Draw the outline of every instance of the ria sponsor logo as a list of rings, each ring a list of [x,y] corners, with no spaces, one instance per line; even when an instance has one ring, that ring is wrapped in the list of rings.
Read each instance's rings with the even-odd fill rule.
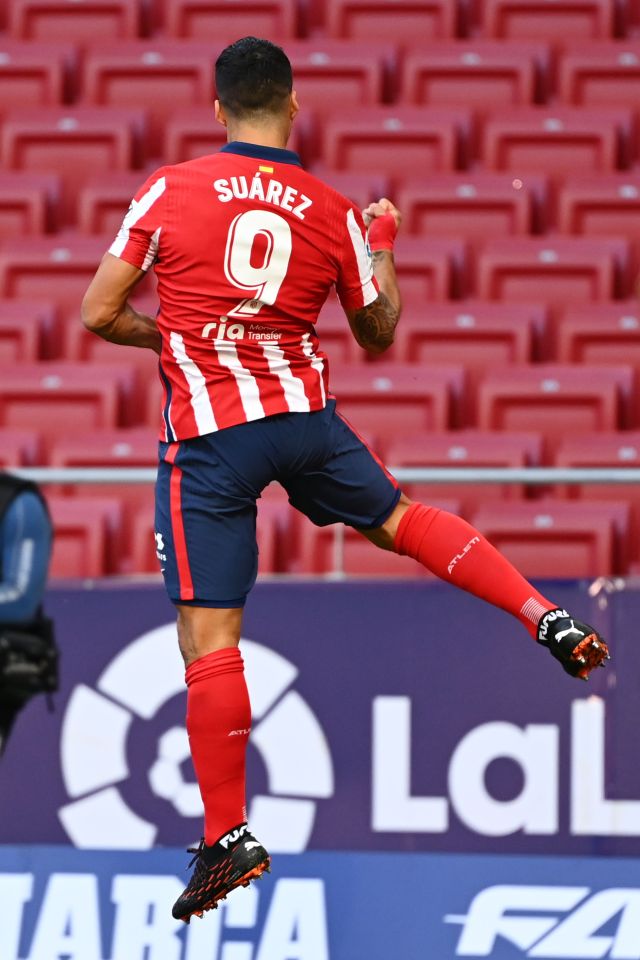
[[[610,888],[595,892],[588,887],[576,886],[498,885],[484,889],[475,896],[465,916],[446,915],[443,922],[462,925],[462,931],[456,947],[455,957],[492,957],[500,939],[507,941],[518,949],[508,956],[580,960],[609,957],[618,960],[640,960],[640,888]],[[500,958],[507,955],[501,951]],[[601,932],[606,926],[606,935]]]
[[[274,342],[280,340],[282,335],[280,331],[253,323],[247,325],[237,322],[228,323],[228,317],[221,317],[219,321],[208,322],[202,329],[201,336],[205,339],[238,341],[246,339],[251,341]],[[262,305],[260,301],[249,301],[249,304]]]

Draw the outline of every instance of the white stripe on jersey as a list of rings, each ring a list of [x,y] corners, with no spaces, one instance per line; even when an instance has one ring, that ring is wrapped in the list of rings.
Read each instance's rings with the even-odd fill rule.
[[[129,209],[125,216],[116,238],[109,249],[109,253],[115,256],[121,256],[129,239],[130,229],[144,216],[166,189],[166,177],[160,177],[138,201],[133,200]],[[143,269],[148,269],[152,261],[147,264],[148,252]]]
[[[321,358],[314,353],[310,340],[311,334],[307,333],[302,336],[301,344],[303,352],[309,359],[312,367],[318,371],[319,377],[320,387],[323,404],[326,404],[326,394],[323,376],[324,364]]]
[[[141,267],[142,271],[147,271],[154,262],[157,256],[159,239],[162,227],[158,227],[151,237],[148,249]]]
[[[347,224],[357,262],[363,297],[363,306],[367,306],[378,298],[378,293],[373,282],[373,270],[371,258],[367,250],[366,245],[352,209],[350,208],[347,213]]]
[[[260,392],[258,384],[255,378],[248,369],[243,366],[239,358],[235,345],[228,341],[220,339],[213,343],[220,364],[228,368],[234,375],[238,388],[246,417],[248,421],[265,417],[265,412],[260,399]]]
[[[290,412],[310,412],[310,403],[305,391],[303,381],[292,373],[290,365],[286,359],[283,351],[273,343],[263,343],[262,348],[271,373],[278,377],[284,391],[285,398]]]
[[[183,337],[173,330],[170,334],[170,344],[172,352],[187,382],[191,396],[191,406],[193,410],[199,434],[203,435],[218,430],[217,425],[209,396],[207,391],[205,378],[197,365],[186,353]]]

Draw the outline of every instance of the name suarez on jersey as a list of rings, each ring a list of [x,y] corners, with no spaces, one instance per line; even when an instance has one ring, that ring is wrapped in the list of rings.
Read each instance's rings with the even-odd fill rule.
[[[224,203],[229,202],[234,198],[241,199],[257,200],[272,204],[290,212],[301,220],[305,219],[304,211],[311,206],[313,201],[304,194],[300,194],[298,190],[275,179],[270,178],[265,182],[260,173],[256,173],[252,179],[242,175],[214,181],[213,186],[217,193],[219,201]]]

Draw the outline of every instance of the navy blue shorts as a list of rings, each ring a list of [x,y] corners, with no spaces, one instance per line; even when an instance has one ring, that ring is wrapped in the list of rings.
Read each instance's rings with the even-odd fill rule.
[[[265,487],[274,480],[286,489],[291,504],[319,526],[340,522],[363,530],[381,526],[395,508],[401,494],[397,484],[357,434],[336,411],[333,399],[322,411],[278,415],[228,428],[208,435],[174,443],[159,443],[160,460],[156,490],[155,543],[169,596],[174,603],[212,607],[242,607],[257,575],[256,501]]]

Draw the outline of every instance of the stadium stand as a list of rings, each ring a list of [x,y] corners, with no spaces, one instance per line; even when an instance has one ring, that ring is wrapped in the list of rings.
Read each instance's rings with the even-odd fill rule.
[[[425,180],[414,182],[405,179],[405,186],[399,190],[397,203],[403,212],[405,230],[411,233],[429,236],[449,236],[469,240],[476,240],[494,236],[540,232],[543,222],[542,213],[546,205],[548,188],[544,178],[528,176],[524,181],[509,174],[473,174],[434,175]]]
[[[496,432],[476,430],[462,430],[440,433],[430,431],[406,435],[389,444],[386,455],[387,462],[394,467],[523,467],[540,465],[542,457],[542,436],[534,433]],[[525,486],[510,484],[476,484],[466,483],[456,488],[461,511],[467,518],[487,501],[521,500],[528,495]],[[451,493],[451,484],[426,483],[403,484],[403,490],[410,498],[430,503],[435,499],[444,499]]]
[[[418,36],[421,41],[453,37],[457,30],[457,5],[446,0],[398,0],[392,6],[385,0],[331,0],[325,7],[325,25],[330,36],[348,38],[354,40],[376,40],[382,36],[390,42],[405,45],[414,45]]]
[[[139,186],[155,168],[217,149],[226,139],[212,112],[213,60],[226,41],[249,32],[281,41],[292,59],[302,109],[291,144],[309,168],[362,207],[381,196],[392,196],[404,212],[404,228],[395,250],[406,309],[391,351],[373,359],[356,345],[337,300],[329,300],[317,322],[341,408],[377,451],[396,465],[637,465],[640,398],[635,381],[640,355],[640,317],[635,298],[640,261],[637,103],[640,86],[640,3],[611,0],[394,0],[148,0],[14,0],[0,9],[0,465],[152,464],[155,458],[160,389],[152,353],[121,350],[88,334],[78,321],[80,297]],[[475,485],[410,486],[408,493],[443,502],[479,524],[529,575],[620,573],[640,563],[640,496],[633,485],[566,487],[548,489]],[[58,536],[53,573],[79,576],[157,570],[149,487],[102,487],[51,490]],[[316,530],[270,490],[259,504],[258,527],[262,572],[331,573],[336,556],[331,531]],[[347,530],[342,548],[348,573],[424,576],[415,564],[381,553]],[[155,281],[150,277],[139,291],[142,310],[156,313]]]
[[[221,39],[231,41],[245,35],[263,36],[282,42],[295,37],[298,21],[298,10],[295,0],[245,0],[241,3],[230,3],[223,0],[164,0],[166,28],[170,36],[212,40],[217,42]]]
[[[544,173],[555,178],[577,172],[608,172],[627,167],[635,151],[633,114],[627,110],[544,106],[502,111],[488,119],[484,125],[481,150],[482,160],[488,169],[512,171],[516,173]]]
[[[519,431],[540,431],[544,437],[546,458],[550,457],[565,436],[597,430],[615,430],[634,425],[637,402],[635,394],[635,370],[630,366],[596,366],[561,364],[517,365],[496,368],[486,374],[478,388],[477,399],[477,425],[483,429]]]
[[[76,214],[78,189],[90,178],[100,172],[104,175],[114,170],[126,170],[142,161],[141,147],[144,115],[140,111],[84,107],[73,107],[66,109],[33,109],[10,112],[4,118],[0,148],[0,162],[9,169],[36,172],[54,172],[60,178],[62,193],[60,207],[61,219],[65,225],[74,224]]]
[[[561,44],[568,39],[592,39],[614,37],[616,24],[616,10],[614,0],[564,0],[551,4],[542,0],[484,0],[481,7],[483,13],[482,30],[485,35],[505,39],[519,39],[552,41]]]
[[[567,104],[594,107],[628,106],[635,109],[640,92],[640,45],[637,40],[602,43],[588,43],[568,46],[560,60],[558,72],[558,91],[560,99]]]
[[[497,505],[485,504],[469,520],[483,534],[528,577],[589,577],[597,570],[602,576],[618,573],[623,569],[628,549],[629,507],[625,502],[597,503],[574,503],[551,500],[528,504],[501,503]]]
[[[549,49],[543,45],[513,42],[509,44],[488,40],[441,42],[421,48],[419,53],[413,50],[405,56],[402,77],[402,89],[405,102],[439,107],[461,105],[484,111],[491,108],[533,104],[542,101],[547,88],[549,68]]]
[[[16,41],[0,34],[0,109],[3,113],[10,109],[33,107],[54,107],[64,104],[70,91],[72,77],[75,73],[77,57],[74,45]]]
[[[123,39],[137,36],[140,26],[140,4],[127,0],[85,0],[81,3],[70,3],[65,0],[11,0],[8,11],[8,28],[11,35],[20,39],[71,42],[77,44],[86,44],[96,40]]]

